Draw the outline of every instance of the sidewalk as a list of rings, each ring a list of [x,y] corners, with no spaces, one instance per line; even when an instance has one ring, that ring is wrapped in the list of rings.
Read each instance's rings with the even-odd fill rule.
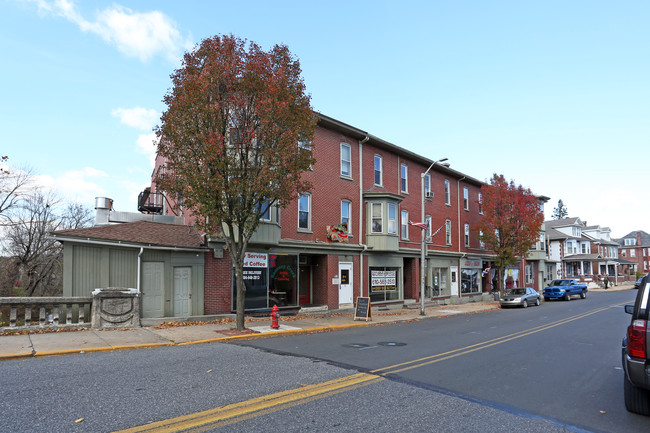
[[[371,326],[408,321],[444,317],[459,314],[471,314],[499,308],[498,302],[471,302],[455,305],[431,305],[425,307],[425,316],[420,316],[420,305],[412,305],[407,308],[392,309],[372,308],[370,321],[354,320],[354,310],[349,309],[292,316],[280,317],[280,330],[270,328],[271,318],[247,318],[246,323],[247,330],[242,332],[235,331],[235,322],[225,319],[206,322],[169,322],[161,325],[138,328],[97,330],[87,329],[83,330],[11,335],[0,335],[0,361],[12,359],[106,351],[230,341],[240,339],[251,339],[282,335],[301,333],[324,332],[362,326]]]
[[[472,314],[500,308],[499,303],[494,301],[483,301],[449,305],[425,305],[425,316],[420,316],[420,304],[412,304],[405,308],[399,306],[395,308],[375,307],[371,308],[371,321],[354,320],[354,312],[352,308],[340,310],[280,317],[280,330],[272,330],[270,317],[246,319],[246,330],[241,332],[234,330],[237,324],[231,319],[224,319],[205,322],[169,322],[156,326],[147,326],[139,328],[95,330],[88,329],[71,331],[62,330],[42,333],[9,335],[0,335],[0,361],[4,360],[70,354],[80,354],[94,352],[192,344],[261,338],[273,336],[301,333],[326,332],[354,327],[368,326],[445,317],[460,314]],[[624,283],[610,288],[606,291],[628,290],[632,289],[632,283]],[[590,289],[590,292],[604,292],[605,289]]]

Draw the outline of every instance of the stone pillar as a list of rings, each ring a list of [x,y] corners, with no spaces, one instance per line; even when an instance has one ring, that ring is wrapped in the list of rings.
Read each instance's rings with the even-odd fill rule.
[[[93,293],[93,297],[91,317],[91,328],[123,328],[140,327],[140,293],[135,289],[112,287],[97,289]]]

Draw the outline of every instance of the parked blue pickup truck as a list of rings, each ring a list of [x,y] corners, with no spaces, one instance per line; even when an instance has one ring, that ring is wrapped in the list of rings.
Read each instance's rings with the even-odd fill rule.
[[[550,285],[544,289],[543,294],[544,300],[548,301],[552,299],[562,299],[567,301],[571,299],[571,297],[579,295],[581,299],[585,299],[588,290],[587,285],[583,283],[579,283],[574,279],[558,279],[552,281]]]

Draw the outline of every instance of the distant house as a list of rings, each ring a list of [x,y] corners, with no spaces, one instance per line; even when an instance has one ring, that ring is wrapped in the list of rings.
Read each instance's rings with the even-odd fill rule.
[[[556,263],[556,278],[577,278],[587,282],[600,280],[604,276],[617,278],[619,261],[618,254],[618,243],[610,238],[611,231],[608,227],[602,228],[597,225],[589,226],[579,218],[563,218],[565,219],[545,221],[546,235],[549,246],[549,262]]]
[[[650,235],[643,231],[632,231],[622,238],[616,240],[618,245],[619,256],[627,262],[621,265],[621,272],[631,274],[634,278],[637,271],[644,273],[650,272]]]
[[[590,241],[590,248],[591,252],[597,254],[592,263],[592,273],[596,275],[605,276],[616,276],[617,272],[616,268],[619,263],[618,250],[618,242],[611,239],[611,229],[608,227],[601,228],[598,224],[591,226],[586,226],[582,228],[582,233],[583,237]]]

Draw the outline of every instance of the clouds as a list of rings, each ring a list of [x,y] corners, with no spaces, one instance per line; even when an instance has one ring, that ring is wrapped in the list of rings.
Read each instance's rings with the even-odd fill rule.
[[[119,108],[112,110],[111,114],[120,119],[120,122],[128,126],[144,131],[151,131],[157,120],[159,119],[160,115],[156,110],[143,108],[138,106],[133,108]],[[151,166],[153,168],[155,164],[155,160],[158,138],[154,132],[147,134],[140,134],[136,141],[136,149],[139,153],[147,156]]]
[[[46,189],[50,189],[55,191],[67,200],[83,203],[93,203],[96,196],[105,196],[107,191],[99,185],[105,181],[108,176],[106,172],[90,167],[85,167],[79,170],[74,170],[68,171],[57,177],[53,177],[49,175],[33,175],[33,182],[34,186],[42,187]]]
[[[130,109],[120,108],[112,110],[112,115],[119,118],[121,122],[127,125],[144,131],[147,130],[151,130],[159,118],[159,114],[156,110],[143,108],[138,106]]]
[[[37,4],[39,13],[61,17],[77,25],[81,31],[94,34],[100,37],[107,43],[116,47],[118,51],[129,57],[138,58],[141,62],[146,62],[156,56],[162,56],[173,62],[177,62],[184,50],[191,48],[193,44],[191,38],[182,36],[174,21],[163,13],[158,11],[136,12],[123,6],[115,4],[101,11],[95,13],[95,20],[91,21],[83,17],[74,3],[70,0],[26,0]]]

